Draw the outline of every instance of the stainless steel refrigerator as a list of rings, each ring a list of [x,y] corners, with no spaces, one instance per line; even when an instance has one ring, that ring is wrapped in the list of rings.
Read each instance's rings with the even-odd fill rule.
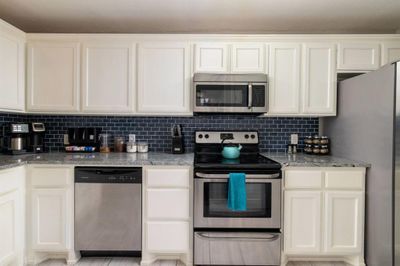
[[[331,150],[333,155],[368,162],[372,165],[367,171],[366,198],[365,258],[367,266],[400,266],[400,121],[400,62],[384,66],[378,70],[339,82],[338,91],[338,115],[334,117],[321,119],[322,132],[331,137]]]

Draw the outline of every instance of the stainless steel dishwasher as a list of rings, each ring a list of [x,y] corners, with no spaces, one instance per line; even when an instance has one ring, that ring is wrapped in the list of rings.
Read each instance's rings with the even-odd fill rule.
[[[82,254],[95,255],[99,255],[103,254],[110,255],[140,255],[141,247],[141,194],[142,172],[142,168],[102,167],[75,167],[75,250],[79,250]]]

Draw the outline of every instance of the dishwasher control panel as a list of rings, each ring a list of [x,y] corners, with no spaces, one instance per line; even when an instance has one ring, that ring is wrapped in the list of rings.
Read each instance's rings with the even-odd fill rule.
[[[142,168],[103,167],[75,167],[75,183],[142,183]]]

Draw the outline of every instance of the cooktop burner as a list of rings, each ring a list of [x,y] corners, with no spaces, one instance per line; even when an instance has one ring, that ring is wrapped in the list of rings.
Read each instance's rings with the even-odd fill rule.
[[[199,131],[195,133],[195,154],[194,165],[198,168],[209,168],[213,169],[217,168],[252,169],[280,169],[282,165],[260,154],[258,142],[259,143],[258,132],[254,131]],[[228,144],[236,146],[242,145],[239,158],[235,159],[227,159],[222,156],[221,152],[223,147]]]

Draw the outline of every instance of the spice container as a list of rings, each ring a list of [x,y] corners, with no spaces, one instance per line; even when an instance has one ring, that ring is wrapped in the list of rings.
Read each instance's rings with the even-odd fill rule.
[[[307,144],[313,144],[313,140],[312,136],[308,136],[304,139],[304,143]]]
[[[110,148],[110,135],[105,133],[99,135],[100,145],[100,152],[105,153],[109,153],[111,149]]]
[[[316,145],[320,144],[320,137],[317,135],[316,134],[313,138],[313,144]]]
[[[312,150],[313,152],[313,154],[320,154],[320,150],[321,150],[319,145],[314,145]]]
[[[329,143],[329,138],[326,136],[321,136],[320,140],[320,144],[324,144],[325,145]]]
[[[146,142],[138,142],[137,145],[137,152],[142,153],[147,153],[148,151],[148,143]]]
[[[308,154],[312,154],[313,152],[313,146],[310,144],[306,144],[304,148],[304,152]]]
[[[320,154],[324,155],[329,154],[329,149],[328,145],[321,145],[320,152]]]
[[[114,151],[117,152],[123,152],[124,150],[125,141],[124,137],[119,136],[114,138]]]

